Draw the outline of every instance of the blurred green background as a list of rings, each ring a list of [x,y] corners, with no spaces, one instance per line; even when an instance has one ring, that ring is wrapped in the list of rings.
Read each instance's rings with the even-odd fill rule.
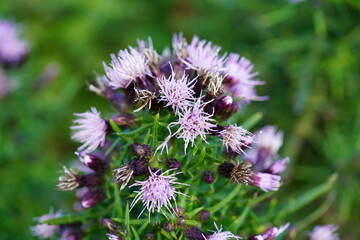
[[[31,52],[25,65],[20,69],[12,69],[9,74],[19,87],[6,99],[0,100],[0,217],[0,239],[33,239],[28,228],[34,224],[33,217],[47,213],[51,205],[55,209],[71,209],[66,200],[72,198],[72,193],[60,193],[54,190],[56,174],[61,165],[75,159],[74,152],[77,145],[70,141],[70,127],[74,112],[83,112],[94,106],[106,113],[112,112],[110,106],[103,99],[87,91],[86,83],[94,80],[94,72],[103,73],[102,61],[109,62],[109,54],[136,44],[135,40],[151,36],[158,51],[171,43],[172,33],[181,31],[189,39],[196,34],[223,47],[223,52],[237,52],[253,61],[256,71],[260,71],[260,79],[266,81],[266,85],[258,88],[260,95],[270,95],[270,101],[251,104],[244,112],[245,117],[262,110],[264,116],[258,128],[265,124],[274,124],[285,131],[285,145],[280,152],[291,157],[291,167],[280,194],[289,199],[301,192],[325,182],[333,172],[339,174],[334,188],[295,216],[291,216],[290,221],[295,223],[303,219],[302,230],[310,231],[314,224],[340,224],[341,239],[356,239],[360,236],[358,203],[360,198],[360,99],[359,91],[360,41],[360,0],[306,0],[298,4],[290,4],[285,0],[241,0],[103,0],[99,1],[71,0],[1,0],[0,5],[0,17],[13,20],[20,24],[23,30],[22,36],[31,43]]]

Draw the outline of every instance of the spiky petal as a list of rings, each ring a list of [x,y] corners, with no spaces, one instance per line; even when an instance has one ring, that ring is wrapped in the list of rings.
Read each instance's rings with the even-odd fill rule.
[[[193,89],[196,79],[189,81],[188,77],[185,74],[178,79],[173,71],[170,77],[166,78],[167,77],[162,77],[158,80],[158,84],[160,88],[160,96],[158,100],[166,103],[165,107],[171,106],[177,115],[179,109],[186,107],[190,107],[193,103],[194,99],[194,93]]]
[[[199,135],[206,143],[206,135],[210,133],[212,128],[214,128],[216,125],[210,122],[213,122],[212,115],[205,112],[204,109],[205,104],[200,102],[202,101],[199,98],[194,104],[192,108],[188,107],[184,108],[183,110],[179,111],[179,118],[177,122],[173,122],[168,125],[168,129],[170,134],[160,146],[156,150],[167,148],[167,142],[174,136],[183,139],[185,143],[184,148],[185,153],[188,146],[191,141],[191,146],[194,146],[195,140]],[[175,133],[171,133],[170,128],[176,125],[180,125],[179,129]]]
[[[234,152],[238,153],[239,154],[243,153],[243,148],[247,147],[252,143],[253,139],[252,134],[248,131],[240,126],[241,127],[239,127],[235,125],[230,125],[226,127],[219,133],[222,139],[224,147],[228,150],[230,149]]]
[[[50,213],[39,217],[35,218],[38,222],[38,224],[36,226],[32,227],[31,228],[32,235],[38,237],[42,239],[50,238],[54,236],[60,229],[60,226],[58,225],[50,225],[42,222],[50,219],[57,218],[62,216],[62,212],[60,211],[55,212],[57,213],[53,213],[53,210],[50,210]]]
[[[316,226],[310,234],[310,236],[309,240],[340,240],[340,239],[337,232],[336,232],[338,229],[338,227],[334,225],[329,224],[331,225]]]
[[[82,151],[84,153],[89,153],[95,150],[98,146],[102,146],[104,145],[107,132],[107,128],[108,126],[105,120],[100,117],[100,113],[95,109],[97,108],[92,107],[91,112],[79,113],[73,114],[79,118],[72,121],[76,124],[70,128],[76,132],[72,135],[72,139],[84,144],[78,148],[78,151]]]
[[[205,240],[221,240],[236,239],[240,239],[242,238],[233,234],[229,231],[226,231],[222,232],[223,229],[221,225],[220,228],[214,223],[216,230],[212,235],[203,236]]]
[[[226,54],[219,56],[219,53],[221,48],[217,46],[212,45],[212,43],[205,40],[200,40],[198,36],[194,36],[191,42],[187,47],[187,55],[186,59],[182,61],[187,65],[189,69],[197,70],[201,74],[205,74],[206,72],[224,69],[223,65],[226,58]]]
[[[151,73],[146,60],[145,56],[135,49],[129,46],[129,50],[120,50],[117,57],[115,54],[111,54],[111,60],[110,67],[103,63],[106,74],[110,81],[110,85],[115,89],[122,88],[127,88],[130,84],[138,79],[141,81],[145,80],[145,75],[151,75]]]
[[[252,180],[252,181],[250,184],[261,189],[266,192],[271,191],[277,191],[280,185],[281,176],[280,178],[280,176],[267,173],[264,173],[258,172],[251,176]]]
[[[177,191],[173,185],[184,185],[189,186],[186,184],[177,182],[177,178],[175,176],[182,172],[176,172],[171,174],[167,174],[172,170],[169,170],[163,173],[158,170],[154,172],[149,168],[149,176],[147,180],[143,181],[137,181],[132,185],[128,187],[140,186],[141,187],[139,191],[135,191],[137,194],[131,204],[131,209],[135,206],[137,202],[141,200],[144,206],[144,208],[139,216],[140,216],[146,208],[150,213],[154,213],[155,211],[164,213],[162,209],[164,207],[171,213],[176,213],[170,201],[175,201],[176,194],[186,195],[181,193]]]

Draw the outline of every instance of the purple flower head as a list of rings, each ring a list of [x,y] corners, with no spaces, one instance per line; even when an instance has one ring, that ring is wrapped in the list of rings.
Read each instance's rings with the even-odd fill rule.
[[[2,20],[0,18],[0,61],[3,61],[5,63],[19,62],[20,61],[24,58],[28,51],[28,45],[24,40],[20,39],[18,30],[15,24],[11,22]]]
[[[179,109],[192,106],[194,99],[194,93],[193,89],[196,79],[189,81],[185,73],[178,79],[173,71],[172,75],[167,78],[163,76],[158,80],[158,84],[160,88],[160,96],[158,101],[162,101],[166,102],[165,107],[170,106],[172,107],[176,114],[178,114]]]
[[[122,88],[126,88],[133,82],[139,80],[144,82],[146,75],[151,75],[151,73],[146,60],[145,56],[135,49],[129,46],[130,51],[126,50],[120,50],[117,58],[115,54],[111,54],[111,58],[112,60],[109,67],[104,63],[103,63],[106,74],[110,81],[110,85],[115,89]]]
[[[286,158],[280,159],[273,163],[268,170],[271,174],[279,174],[284,171],[287,167],[289,163],[289,159],[287,156]]]
[[[175,57],[184,58],[186,58],[187,54],[187,42],[185,38],[184,38],[182,33],[178,33],[180,34],[174,34],[173,37],[172,41],[172,45],[174,52]]]
[[[123,239],[115,235],[111,234],[107,233],[109,234],[105,234],[107,235],[109,240],[121,240]]]
[[[199,40],[199,36],[194,36],[191,42],[187,47],[187,57],[182,61],[186,64],[189,69],[195,70],[203,74],[207,72],[217,70],[219,71],[224,69],[224,63],[226,58],[226,54],[219,56],[219,53],[221,48],[217,46],[212,45],[212,43],[205,40]]]
[[[57,213],[53,213],[53,209],[52,211],[51,209],[49,214],[46,214],[40,217],[35,218],[38,222],[38,224],[36,226],[32,227],[31,228],[32,235],[38,237],[42,239],[50,238],[54,236],[60,229],[60,226],[58,225],[51,225],[44,223],[40,223],[49,219],[58,218],[62,216],[62,212],[60,211],[55,212]]]
[[[244,128],[236,126],[237,125],[230,125],[226,127],[219,133],[222,139],[223,143],[227,151],[230,149],[234,152],[238,153],[239,154],[243,153],[243,148],[248,146],[252,143],[253,139],[252,134]]]
[[[185,154],[188,145],[191,141],[191,146],[193,146],[196,138],[199,136],[206,142],[206,135],[209,134],[211,129],[217,125],[210,122],[215,120],[211,119],[212,114],[204,113],[204,107],[206,103],[201,103],[201,99],[198,99],[194,104],[192,108],[186,107],[178,113],[179,117],[178,121],[170,123],[167,127],[170,133],[170,134],[160,146],[156,150],[167,148],[167,143],[174,135],[178,138],[184,139],[185,143],[184,148]],[[180,125],[179,129],[175,133],[171,134],[170,128],[176,125]]]
[[[257,132],[255,134],[254,145],[253,143],[252,148],[247,151],[245,158],[252,163],[257,170],[262,171],[269,168],[273,162],[272,158],[276,155],[283,142],[283,131],[277,131],[276,126],[266,126]]]
[[[97,108],[92,107],[91,112],[79,113],[73,114],[79,118],[73,121],[76,124],[70,128],[76,131],[71,138],[84,144],[78,148],[78,151],[82,151],[84,153],[89,153],[95,150],[99,146],[104,146],[107,130],[107,124],[105,120],[100,117],[100,113],[95,109]]]
[[[329,224],[331,225],[316,226],[310,234],[310,236],[309,240],[340,240],[340,239],[337,232],[336,232],[338,229],[338,227],[334,225]]]
[[[151,213],[157,212],[161,212],[165,215],[162,209],[163,205],[171,213],[176,213],[172,206],[171,201],[175,201],[176,194],[186,195],[177,191],[173,185],[175,184],[189,186],[186,184],[177,182],[177,178],[174,177],[182,172],[177,172],[170,174],[167,173],[172,169],[166,171],[162,173],[158,170],[154,172],[149,168],[149,178],[144,181],[137,181],[132,185],[128,187],[140,186],[141,187],[139,191],[135,191],[137,194],[131,204],[131,210],[140,199],[145,207],[141,212],[139,216],[147,209]]]
[[[277,227],[273,227],[268,229],[264,232],[262,234],[256,235],[250,238],[249,240],[273,240],[277,237],[283,232],[290,226],[290,223],[288,223],[278,228]]]
[[[149,36],[148,39],[148,41],[142,40],[137,40],[139,52],[145,56],[146,61],[149,66],[150,70],[155,74],[159,74],[159,65],[161,58],[160,56],[154,48],[152,40]]]
[[[233,234],[229,231],[226,231],[222,232],[222,228],[220,225],[220,228],[214,223],[216,229],[217,230],[212,232],[215,232],[211,235],[203,236],[205,240],[221,240],[236,239],[240,239],[242,238]]]
[[[267,173],[264,173],[258,172],[251,176],[252,180],[252,181],[250,184],[261,189],[266,192],[271,191],[277,191],[280,185],[281,176],[280,178],[280,176]]]

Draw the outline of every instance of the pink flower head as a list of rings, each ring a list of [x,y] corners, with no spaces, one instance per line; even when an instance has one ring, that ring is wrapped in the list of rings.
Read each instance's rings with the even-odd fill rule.
[[[137,194],[131,204],[131,210],[137,202],[141,200],[145,208],[141,211],[140,216],[146,208],[150,213],[154,213],[155,211],[164,213],[162,209],[163,205],[171,213],[175,213],[175,211],[171,204],[172,199],[176,204],[175,200],[176,194],[186,195],[177,191],[173,185],[177,184],[182,185],[188,186],[187,184],[176,182],[177,180],[176,176],[182,172],[173,173],[168,175],[168,172],[173,169],[168,170],[163,173],[158,170],[154,172],[149,168],[149,172],[150,174],[148,179],[144,181],[135,181],[135,183],[128,188],[135,186],[141,186],[140,190],[135,192]]]
[[[309,240],[340,240],[340,239],[337,232],[336,232],[338,229],[338,227],[334,225],[329,224],[331,225],[316,226],[310,234],[310,236]]]
[[[82,151],[84,153],[89,153],[95,150],[99,146],[104,146],[107,130],[107,124],[105,120],[100,117],[100,113],[95,109],[97,108],[92,107],[91,112],[79,113],[73,114],[79,118],[74,120],[75,125],[71,127],[71,129],[77,131],[72,135],[72,139],[84,144],[78,148],[78,151]]]
[[[187,47],[187,55],[186,59],[182,61],[187,65],[189,69],[192,69],[203,73],[211,71],[219,71],[224,69],[224,63],[226,58],[226,54],[219,56],[219,53],[221,48],[217,46],[212,45],[212,43],[205,40],[199,40],[198,36],[194,36],[191,42]]]
[[[123,239],[113,234],[108,233],[105,235],[107,235],[109,240],[121,240]]]
[[[261,189],[266,192],[271,191],[277,191],[280,185],[281,176],[280,178],[280,176],[267,173],[264,173],[258,172],[251,176],[252,181],[250,184]]]
[[[276,126],[266,126],[257,132],[255,134],[254,145],[253,143],[252,148],[247,151],[245,158],[252,163],[257,170],[262,171],[268,169],[273,163],[273,158],[277,153],[283,143],[283,131],[277,131]]]
[[[211,118],[212,114],[204,113],[204,108],[205,104],[201,103],[201,99],[198,99],[191,108],[187,107],[178,112],[179,118],[177,122],[173,122],[168,125],[168,129],[170,134],[166,139],[156,150],[167,148],[167,142],[174,136],[182,139],[185,141],[184,150],[185,154],[188,145],[191,141],[191,146],[193,146],[196,138],[199,136],[206,142],[206,135],[210,133],[211,129],[215,127],[216,125],[210,122],[215,121]],[[180,125],[179,129],[175,133],[171,134],[170,128],[176,125]]]
[[[7,63],[10,62],[17,62],[22,60],[27,53],[28,51],[28,45],[24,40],[20,39],[18,30],[15,24],[11,22],[3,20],[0,19],[0,61],[3,61]]]
[[[220,135],[223,141],[223,144],[227,150],[231,149],[232,151],[237,153],[239,154],[243,153],[243,148],[248,146],[252,143],[253,139],[252,135],[250,132],[243,128],[235,125],[230,125],[226,127],[225,126],[224,130],[220,131]]]
[[[158,80],[158,82],[160,89],[160,96],[159,101],[167,102],[165,107],[170,106],[172,107],[176,114],[178,114],[179,109],[186,107],[190,107],[193,103],[194,99],[194,93],[193,89],[196,79],[189,81],[187,76],[185,74],[179,78],[176,77],[174,72],[172,72],[172,75],[167,78],[163,77]]]
[[[264,232],[262,234],[256,235],[250,238],[252,240],[273,240],[286,230],[290,225],[290,223],[288,223],[278,228],[277,227],[273,227],[268,229]]]
[[[36,226],[32,227],[31,228],[32,235],[38,237],[42,239],[50,238],[54,236],[60,229],[60,226],[58,225],[50,225],[45,223],[41,223],[44,221],[55,218],[58,218],[62,216],[62,212],[60,211],[53,213],[53,209],[52,211],[51,209],[49,214],[46,214],[40,217],[35,218],[38,222],[38,224]]]
[[[130,51],[126,50],[120,50],[117,58],[115,54],[111,54],[111,58],[112,60],[109,67],[104,63],[103,63],[106,74],[110,81],[110,85],[115,89],[122,88],[126,88],[133,82],[137,80],[144,81],[146,76],[147,75],[151,75],[151,73],[146,60],[145,56],[135,49],[129,46]]]
[[[227,240],[232,238],[237,239],[241,239],[241,237],[236,236],[229,231],[226,231],[222,232],[222,228],[220,225],[220,228],[214,223],[216,229],[217,230],[212,232],[215,232],[211,235],[205,236],[203,234],[204,239],[207,240]]]

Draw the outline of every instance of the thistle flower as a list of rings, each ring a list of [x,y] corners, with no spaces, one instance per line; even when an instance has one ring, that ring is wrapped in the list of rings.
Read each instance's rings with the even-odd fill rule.
[[[276,126],[266,126],[259,131],[255,133],[254,145],[253,143],[252,148],[246,151],[245,159],[251,162],[257,170],[262,171],[267,169],[271,166],[273,162],[272,157],[276,155],[283,142],[283,131],[277,131]]]
[[[0,62],[3,62],[4,64],[8,64],[20,62],[24,58],[28,51],[28,44],[24,40],[20,39],[19,34],[17,27],[14,23],[0,19]]]
[[[103,188],[100,188],[93,190],[87,193],[84,197],[81,202],[82,207],[87,208],[93,207],[94,206],[98,203],[102,201],[106,198],[105,192]]]
[[[216,229],[217,230],[212,232],[215,232],[211,235],[204,236],[202,237],[206,240],[227,240],[232,238],[236,239],[240,239],[242,238],[233,234],[229,231],[226,231],[222,232],[223,229],[220,225],[220,228],[214,223]]]
[[[250,163],[246,161],[243,161],[243,162],[235,164],[234,168],[232,169],[230,177],[232,182],[246,184],[244,185],[252,184],[253,180],[252,180],[254,173],[251,168],[252,167]]]
[[[194,36],[191,42],[187,47],[187,57],[182,61],[187,65],[189,69],[197,70],[200,74],[204,74],[207,72],[217,70],[219,71],[224,69],[224,63],[226,58],[226,54],[219,56],[219,53],[221,48],[217,46],[212,45],[212,43],[205,40],[200,41],[198,36]]]
[[[32,235],[38,237],[42,239],[50,238],[54,236],[60,229],[60,226],[58,225],[50,225],[45,223],[41,223],[49,219],[58,218],[62,216],[62,212],[60,210],[55,213],[53,213],[53,210],[50,210],[50,213],[44,215],[40,217],[35,218],[38,222],[38,224],[36,226],[32,227],[31,228]]]
[[[280,159],[275,162],[269,167],[268,172],[272,174],[279,174],[284,171],[287,167],[289,163],[289,159],[287,156],[286,158]]]
[[[177,78],[175,73],[173,71],[170,77],[166,78],[164,76],[158,79],[158,84],[160,88],[160,96],[157,101],[162,101],[166,102],[165,107],[170,106],[172,107],[176,114],[178,114],[179,110],[183,108],[192,106],[194,99],[194,93],[193,89],[196,79],[189,81],[187,76],[184,72],[183,77]]]
[[[95,150],[99,146],[103,146],[105,142],[106,135],[108,126],[105,120],[100,117],[100,113],[95,109],[97,108],[92,107],[91,112],[79,113],[73,114],[79,118],[73,121],[76,124],[70,128],[76,131],[71,138],[84,144],[78,148],[78,151],[82,151],[84,153],[89,153]]]
[[[115,235],[107,233],[106,235],[107,235],[109,240],[121,240],[123,239]]]
[[[113,173],[113,180],[120,185],[120,191],[124,189],[128,184],[133,177],[134,170],[132,166],[129,164],[125,164],[119,168],[115,169]]]
[[[104,62],[103,64],[106,75],[110,81],[110,85],[115,89],[122,88],[126,88],[132,83],[139,80],[144,82],[146,75],[152,76],[146,60],[145,56],[135,49],[129,46],[129,50],[120,50],[117,58],[115,54],[110,55],[112,60],[109,68]]]
[[[105,155],[98,153],[91,154],[87,154],[82,152],[76,152],[75,154],[77,155],[79,159],[84,165],[97,172],[103,173],[107,171],[109,168],[109,164],[107,160]]]
[[[149,168],[149,176],[147,180],[143,181],[137,181],[132,185],[128,187],[140,186],[141,187],[139,191],[135,191],[137,194],[131,204],[131,210],[137,202],[141,200],[145,208],[141,211],[140,216],[146,208],[150,213],[154,213],[155,211],[164,213],[162,209],[163,205],[171,213],[175,213],[175,211],[171,204],[171,201],[175,201],[176,194],[186,195],[177,191],[173,185],[175,184],[188,186],[187,184],[176,182],[177,178],[175,176],[182,172],[173,173],[168,175],[169,170],[162,173],[158,170],[154,172]]]
[[[71,168],[69,169],[64,166],[63,167],[63,175],[58,178],[59,183],[57,185],[57,189],[61,191],[70,191],[76,189],[80,186],[80,182],[78,180],[78,174],[72,169]]]
[[[180,59],[185,59],[187,55],[187,42],[185,38],[184,38],[182,33],[178,33],[180,34],[174,34],[173,37],[172,41],[172,45],[174,52],[175,57],[182,58]]]
[[[277,237],[283,232],[290,226],[290,223],[288,223],[278,228],[277,227],[273,227],[266,230],[266,231],[259,235],[256,235],[250,238],[249,240],[273,240]]]
[[[336,231],[338,230],[338,226],[333,225],[329,224],[331,225],[316,226],[310,234],[309,240],[340,240],[340,239],[337,232]]]
[[[235,125],[229,125],[219,132],[220,137],[221,136],[224,146],[228,152],[230,148],[233,152],[240,154],[244,152],[242,148],[247,147],[252,143],[253,139],[252,135],[250,132],[243,128]]]
[[[252,73],[254,66],[251,62],[251,61],[243,57],[241,57],[237,54],[231,53],[225,63],[225,67],[226,69],[224,72],[226,76],[227,79],[233,84],[239,83],[256,84],[262,84],[262,82],[254,79],[259,73],[257,72]]]
[[[195,139],[199,136],[207,143],[206,139],[206,135],[210,133],[211,129],[217,125],[210,122],[215,121],[211,118],[212,114],[207,114],[209,113],[204,112],[204,108],[205,104],[201,102],[199,98],[194,104],[192,108],[187,107],[180,111],[179,112],[179,118],[177,122],[173,122],[168,125],[168,129],[170,134],[160,146],[156,150],[167,148],[167,142],[174,136],[183,139],[185,143],[184,148],[184,152],[186,153],[187,146],[191,141],[191,146],[194,146]],[[170,128],[176,125],[180,125],[179,129],[176,132],[172,134]]]
[[[266,192],[271,191],[277,191],[280,185],[281,176],[265,173],[257,172],[251,176],[252,181],[251,182],[250,184],[261,189]]]
[[[153,73],[157,74],[159,73],[159,69],[158,66],[160,62],[160,57],[156,50],[154,48],[152,40],[149,36],[147,41],[143,40],[137,40],[139,52],[143,54],[145,56],[147,64],[148,64],[150,68]]]

